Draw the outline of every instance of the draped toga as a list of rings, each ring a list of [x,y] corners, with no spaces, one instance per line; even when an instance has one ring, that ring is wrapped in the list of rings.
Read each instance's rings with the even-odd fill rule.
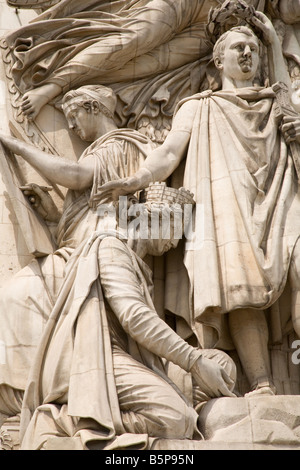
[[[184,263],[188,274],[190,286],[190,314],[179,304],[171,307],[187,320],[197,334],[201,325],[213,326],[218,339],[223,332],[224,313],[241,308],[267,309],[279,298],[285,287],[293,249],[300,233],[300,193],[291,152],[279,130],[280,117],[278,117],[276,98],[271,88],[245,88],[241,89],[202,93],[189,98],[199,102],[194,122],[185,163],[184,178],[184,187],[193,193],[196,201],[194,239],[185,245]],[[184,106],[185,100],[178,105]]]
[[[66,267],[72,255],[73,251],[97,229],[100,218],[91,198],[98,186],[108,181],[128,176],[137,170],[146,157],[153,145],[146,137],[135,131],[124,129],[118,129],[107,134],[96,141],[87,148],[81,158],[93,155],[95,162],[95,169],[93,186],[86,191],[80,192],[69,190],[66,196],[64,210],[57,229],[57,250],[52,254],[46,257],[34,259],[1,288],[0,307],[1,328],[0,333],[1,356],[0,367],[0,384],[5,384],[20,390],[25,390],[28,373],[39,341],[64,279]]]
[[[22,93],[29,89],[50,82],[61,86],[64,92],[88,83],[97,83],[118,82],[122,80],[134,80],[176,68],[198,59],[209,52],[209,47],[205,42],[205,23],[210,8],[218,4],[218,0],[179,0],[175,2],[168,0],[125,0],[112,2],[104,0],[87,0],[83,3],[79,0],[64,0],[41,15],[29,24],[6,36],[6,43],[13,53],[14,63],[12,74],[15,82]],[[138,62],[129,64],[133,60]]]

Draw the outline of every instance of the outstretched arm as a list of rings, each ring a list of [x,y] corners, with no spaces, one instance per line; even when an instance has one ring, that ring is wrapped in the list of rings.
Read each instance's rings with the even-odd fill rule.
[[[199,100],[190,100],[183,105],[175,116],[171,130],[163,144],[152,152],[146,159],[143,165],[133,176],[104,184],[95,196],[95,201],[104,202],[108,200],[117,200],[120,195],[132,194],[139,190],[146,188],[151,182],[164,181],[173,173],[185,156],[189,143],[195,114],[198,108]]]
[[[0,141],[15,154],[19,155],[40,173],[52,182],[63,186],[70,189],[81,190],[89,187],[93,180],[94,168],[93,159],[88,157],[80,163],[73,162],[65,158],[55,156],[47,153],[33,146],[15,138],[0,133]]]
[[[104,203],[109,200],[118,200],[119,196],[133,194],[137,191],[148,187],[151,182],[160,181],[165,181],[173,172],[176,169],[184,155],[184,151],[188,144],[189,136],[186,132],[177,132],[171,131],[163,145],[152,152],[146,159],[143,165],[134,175],[127,178],[109,182],[102,186],[94,197],[95,201]]]

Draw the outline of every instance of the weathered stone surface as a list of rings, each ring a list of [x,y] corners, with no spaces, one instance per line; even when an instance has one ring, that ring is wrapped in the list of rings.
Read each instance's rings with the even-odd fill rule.
[[[235,399],[223,398],[216,400],[212,400],[204,407],[199,416],[200,424],[204,437],[211,442],[222,442],[251,445],[282,446],[300,447],[300,414],[299,410],[300,398],[297,396],[256,396],[237,398]]]
[[[2,117],[0,127],[0,389],[1,447],[7,449],[80,450],[93,438],[98,449],[137,446],[159,450],[266,449],[300,449],[300,376],[299,372],[300,302],[300,146],[299,83],[300,75],[300,0],[232,0],[221,3],[217,0],[153,0],[112,2],[99,0],[25,0],[0,0],[0,111]],[[165,235],[142,237],[142,218],[132,232],[125,233],[123,212],[114,217],[115,201],[119,195],[136,194],[150,186],[147,214],[157,215],[157,202],[191,207],[195,217],[194,232],[185,231],[179,246],[175,233],[175,216],[168,220],[162,212],[157,219]],[[198,414],[203,440],[193,440]],[[22,406],[23,439],[19,443],[19,414]],[[139,213],[129,215],[126,203],[126,228]],[[223,34],[235,20],[243,26]],[[250,390],[265,391],[267,395],[243,395]],[[192,211],[183,214],[188,221]]]

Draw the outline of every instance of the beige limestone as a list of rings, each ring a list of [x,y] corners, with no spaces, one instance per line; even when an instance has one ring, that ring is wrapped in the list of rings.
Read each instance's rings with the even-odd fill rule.
[[[14,213],[12,205],[1,176],[0,183],[1,215],[0,222],[1,237],[0,260],[0,283],[1,285],[24,266],[28,263],[31,257],[24,242],[24,238],[19,231],[19,225]],[[0,32],[2,37],[7,32],[26,24],[37,15],[32,11],[23,11],[19,10],[17,14],[13,9],[8,7],[5,0],[0,0]],[[1,60],[0,71],[0,101],[1,121],[0,126],[2,131],[9,132],[8,111],[10,105],[9,100],[9,95],[7,91],[7,83],[3,63]]]
[[[299,447],[299,441],[300,437],[299,430],[299,417],[297,414],[298,405],[297,404],[299,397],[285,395],[269,397],[263,396],[258,396],[250,398],[239,398],[232,400],[225,398],[218,400],[213,400],[205,406],[200,415],[201,428],[206,439],[212,442],[224,442],[237,444],[283,446]]]
[[[140,140],[147,146],[146,154],[150,156],[140,174],[139,189],[148,185],[151,180],[164,180],[173,173],[171,183],[178,188],[183,172],[173,170],[184,157],[192,135],[186,166],[184,184],[195,196],[198,203],[200,244],[199,253],[187,262],[188,271],[199,281],[199,272],[205,280],[199,289],[195,282],[194,311],[189,312],[186,271],[184,277],[179,277],[176,263],[181,259],[180,247],[166,258],[146,259],[154,268],[155,307],[161,318],[168,320],[180,335],[196,346],[225,348],[235,360],[238,372],[235,390],[240,398],[217,398],[201,406],[221,388],[220,396],[232,393],[233,365],[226,355],[227,364],[213,361],[214,349],[190,368],[187,351],[196,351],[187,343],[173,335],[157,342],[144,338],[147,327],[134,339],[149,351],[154,343],[154,354],[178,364],[168,368],[169,376],[182,391],[170,401],[171,417],[167,416],[168,402],[160,416],[169,424],[181,413],[181,423],[185,421],[188,431],[180,436],[180,426],[174,426],[172,439],[165,439],[167,432],[152,444],[153,450],[266,449],[293,449],[299,447],[298,413],[299,365],[295,361],[294,346],[299,334],[299,302],[298,205],[290,203],[298,192],[295,172],[300,123],[283,101],[276,108],[274,88],[263,89],[258,100],[251,87],[260,80],[260,85],[284,82],[292,96],[291,103],[298,112],[297,80],[300,76],[299,29],[300,6],[298,1],[259,2],[255,0],[239,4],[239,15],[262,33],[265,45],[260,51],[255,38],[235,32],[225,40],[225,56],[214,57],[217,71],[208,66],[211,50],[203,39],[209,8],[219,5],[217,1],[180,0],[171,8],[170,3],[159,0],[144,3],[160,7],[151,11],[149,32],[146,26],[136,30],[142,39],[140,49],[124,34],[120,50],[113,38],[104,49],[101,33],[90,51],[85,45],[80,60],[61,63],[63,69],[46,67],[48,84],[30,89],[26,80],[26,65],[19,75],[11,76],[15,63],[13,39],[19,35],[19,29],[43,10],[45,19],[52,14],[62,19],[66,15],[65,0],[51,2],[58,5],[49,11],[50,2],[0,1],[0,31],[8,41],[1,44],[0,94],[1,128],[5,135],[12,133],[19,141],[1,135],[1,141],[17,155],[18,180],[6,165],[10,157],[3,151],[1,156],[0,207],[0,285],[13,297],[1,304],[0,363],[4,363],[6,338],[19,332],[14,344],[17,352],[28,341],[33,350],[24,363],[14,358],[7,370],[17,370],[15,386],[24,390],[31,363],[32,385],[42,381],[44,389],[52,393],[58,383],[66,383],[77,374],[62,371],[65,362],[57,360],[57,370],[51,367],[57,359],[56,346],[68,348],[61,337],[68,327],[53,331],[46,320],[56,302],[60,281],[72,296],[72,276],[78,272],[73,270],[67,284],[63,279],[61,259],[52,273],[49,266],[55,258],[50,255],[44,265],[40,255],[51,253],[55,244],[45,246],[44,237],[55,233],[57,210],[38,187],[27,187],[23,194],[17,186],[32,183],[54,187],[50,192],[59,213],[63,213],[67,187],[74,191],[93,188],[91,200],[95,207],[109,186],[100,187],[114,178],[114,170],[122,178],[135,172],[142,162],[132,153],[132,165],[120,163],[129,150],[123,146],[123,155],[102,179],[107,160],[81,165],[90,152],[98,153],[91,141],[113,130],[95,118],[100,109],[84,114],[85,126],[93,135],[88,142],[82,140],[82,123],[73,124],[73,116],[60,112],[63,92],[91,83],[111,86],[117,97],[114,127],[130,128],[123,132]],[[280,140],[280,153],[274,151],[270,159],[278,158],[277,178],[281,174],[290,193],[273,196],[271,206],[258,197],[254,222],[250,228],[252,248],[263,233],[261,229],[270,210],[280,213],[278,201],[284,201],[285,207],[282,217],[272,221],[269,240],[276,240],[263,262],[259,249],[253,254],[241,235],[239,254],[222,248],[222,242],[235,239],[235,228],[252,219],[246,209],[241,218],[236,206],[228,204],[235,198],[228,187],[222,148],[230,150],[233,163],[230,172],[243,171],[237,163],[241,155],[248,159],[246,149],[257,145],[257,160],[266,155],[275,139]],[[89,438],[82,427],[82,435],[70,438],[74,423],[88,404],[81,397],[79,384],[71,383],[72,399],[49,400],[42,394],[42,403],[32,401],[31,390],[26,391],[25,407],[33,417],[24,439],[24,428],[29,424],[28,415],[24,414],[21,437],[24,448],[81,449]],[[223,232],[219,229],[218,273],[225,281],[220,302],[213,304],[226,314],[231,311],[229,325],[230,333],[216,322],[212,326],[213,311],[202,324],[201,305],[216,287],[213,269],[213,257],[207,243],[207,215],[210,201],[199,199],[198,162],[190,156],[195,155],[198,141],[201,155],[219,159],[218,165],[213,163],[215,224],[226,228]],[[108,444],[112,448],[130,443],[150,447],[151,441],[147,433],[129,437],[123,431],[135,423],[123,415],[119,422],[119,400],[113,393],[115,409],[105,404],[104,409],[113,416],[113,429],[118,438]],[[0,441],[3,448],[19,448],[18,419],[13,416],[2,428]],[[14,298],[29,289],[43,319],[37,323],[33,307],[28,305],[8,316]],[[44,285],[31,283],[25,277],[32,268],[40,265],[51,290],[52,306],[46,305]],[[257,113],[254,129],[259,128],[259,116],[265,115],[265,133],[259,144],[245,115],[252,115],[254,101]],[[47,335],[53,332],[54,340],[45,356],[45,368],[40,368],[33,349],[39,345],[43,349]],[[76,245],[95,233],[90,220],[74,230]],[[51,438],[41,444],[40,436],[49,433],[65,418],[67,433],[60,438]],[[220,15],[210,16],[210,34],[213,39],[224,26],[224,9]],[[199,414],[204,440],[193,440],[192,431],[196,410],[191,411],[192,401]],[[206,144],[201,118],[206,113],[216,118],[216,127],[211,126]],[[255,174],[256,187],[263,191],[269,169],[264,173],[263,165]],[[237,195],[250,194],[253,188],[240,172],[240,179],[245,185],[235,187]],[[70,247],[64,238],[66,226],[61,222],[59,247],[69,252]],[[234,56],[236,41],[241,43],[239,54],[249,58],[241,67]],[[265,9],[272,21],[259,14],[253,17],[249,4]],[[285,228],[282,251],[276,235],[278,227]],[[245,291],[236,288],[234,301],[227,294],[234,285],[242,286],[245,278]],[[142,14],[133,6],[133,15],[141,26],[146,10]],[[269,284],[257,282],[263,269],[268,273]],[[186,409],[177,398],[182,392],[190,402]],[[216,343],[215,326],[224,334],[223,341]],[[255,387],[266,395],[243,395]],[[126,17],[115,10],[115,18],[119,26]],[[87,274],[76,287],[83,289],[90,279]],[[137,253],[143,257],[147,250],[138,244]],[[56,164],[50,169],[51,154],[57,156]],[[281,138],[278,129],[282,114],[284,118]],[[20,404],[10,395],[12,410]],[[80,326],[85,309],[77,310]],[[156,161],[151,161],[151,150],[156,146]],[[18,290],[17,272],[23,283],[22,291]],[[123,309],[131,297],[132,293],[123,299]],[[24,195],[36,203],[30,208]],[[167,161],[167,171],[161,170],[162,161]],[[57,372],[56,381],[51,382],[53,369]],[[32,210],[32,221],[27,212],[34,207],[39,216]],[[39,341],[46,324],[48,333]],[[62,310],[56,311],[59,326]],[[237,90],[246,87],[248,92],[239,94]],[[16,10],[6,3],[26,8]],[[285,163],[290,170],[280,173]],[[44,418],[49,428],[39,425]],[[288,272],[290,281],[283,290]],[[97,51],[97,59],[87,52]],[[222,83],[223,93],[215,90]],[[133,325],[126,334],[133,336]],[[164,21],[158,29],[161,13]],[[170,23],[168,31],[165,22],[166,17]],[[27,36],[24,28],[20,39]],[[222,6],[231,9],[228,1]],[[55,29],[51,38],[56,42]],[[72,173],[75,167],[82,173]],[[107,4],[99,0],[102,8]],[[273,396],[275,386],[278,396]]]
[[[297,299],[299,290],[298,269],[299,205],[299,191],[293,161],[288,158],[295,158],[292,148],[288,150],[291,141],[287,134],[299,120],[298,114],[284,122],[281,134],[278,109],[274,88],[254,87],[260,59],[258,37],[247,27],[243,26],[224,33],[215,44],[213,55],[215,65],[221,76],[222,90],[215,92],[208,90],[183,100],[177,107],[171,131],[163,144],[148,156],[143,166],[136,174],[125,181],[109,182],[99,192],[104,196],[120,194],[141,189],[154,180],[164,180],[172,175],[183,160],[185,166],[183,183],[195,196],[195,238],[186,241],[184,259],[192,291],[193,306],[189,313],[184,303],[186,296],[182,295],[174,313],[181,315],[185,310],[185,319],[192,328],[202,347],[220,347],[232,349],[232,341],[237,351],[251,389],[269,388],[271,394],[274,390],[268,346],[269,333],[264,311],[273,305],[283,292],[289,271],[292,290],[292,317],[294,330],[299,336]],[[272,79],[285,82],[290,87],[279,38],[271,21],[263,13],[257,12],[250,21],[260,30],[268,44],[270,61],[277,64]],[[300,138],[296,130],[294,137],[297,152]],[[182,286],[183,282],[178,275],[177,281],[178,291]],[[281,212],[279,208],[283,200],[287,210]],[[212,328],[215,334],[210,337],[205,331]],[[283,227],[279,236],[275,227]]]

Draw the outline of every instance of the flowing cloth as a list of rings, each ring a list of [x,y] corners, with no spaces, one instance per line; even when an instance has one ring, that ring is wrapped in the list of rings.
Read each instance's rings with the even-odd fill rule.
[[[90,440],[106,441],[111,448],[113,440],[118,436],[118,445],[120,445],[120,436],[123,435],[123,447],[147,442],[148,436],[129,435],[124,428],[120,411],[114,373],[112,349],[110,334],[110,322],[112,313],[108,311],[101,287],[101,274],[99,264],[99,254],[101,243],[107,236],[116,234],[94,232],[89,239],[85,241],[75,250],[67,264],[64,281],[40,342],[30,374],[24,398],[21,419],[21,434],[26,433],[21,447],[27,449],[40,448],[46,439],[47,425],[33,443],[34,429],[41,424],[37,418],[40,413],[43,421],[45,411],[54,408],[53,419],[63,422],[67,419],[70,437],[80,437],[85,445]],[[124,292],[128,291],[124,301],[131,304],[129,309],[125,306],[119,315],[124,316],[129,330],[134,330],[138,338],[144,338],[146,347],[157,344],[157,352],[165,357],[167,351],[187,368],[191,347],[180,339],[174,343],[174,334],[156,314],[151,297],[152,284],[149,269],[125,243],[124,245],[128,267],[116,264],[117,268],[108,266],[108,278],[115,277],[116,288],[111,293],[113,302],[118,290],[118,282],[124,283],[123,276],[118,275],[118,271],[131,270],[137,280],[137,291],[143,293],[143,301],[140,293],[135,297],[135,286],[125,283]],[[129,345],[130,353],[135,359],[149,368],[170,384],[159,356],[130,340]],[[196,428],[197,414],[190,405],[183,412],[183,420],[190,424],[181,430],[182,436],[191,438]],[[135,320],[137,312],[142,308],[145,313],[140,315],[144,322]],[[143,396],[143,403],[147,408],[147,396]],[[167,336],[157,341],[163,331]],[[166,436],[173,430],[164,429]],[[59,414],[57,405],[63,405]],[[128,384],[134,394],[133,384]],[[173,401],[170,393],[169,401]],[[69,424],[73,419],[73,426]]]
[[[69,190],[66,196],[64,211],[57,229],[57,241],[58,249],[52,254],[44,258],[35,259],[1,288],[0,305],[0,317],[1,321],[0,338],[1,353],[0,366],[0,384],[5,384],[20,390],[25,389],[28,374],[40,337],[55,303],[59,291],[64,278],[66,264],[75,249],[97,229],[100,218],[93,205],[91,197],[97,190],[98,185],[111,180],[128,176],[137,170],[149,151],[153,146],[149,139],[135,131],[119,129],[103,136],[86,149],[81,158],[93,155],[95,162],[95,170],[93,187],[81,193]]]
[[[209,10],[223,4],[221,0],[121,0],[111,2],[106,0],[63,0],[39,16],[29,24],[7,35],[5,39],[12,62],[11,76],[16,86],[22,94],[37,87],[50,83],[58,84],[62,89],[62,93],[86,84],[100,84],[111,86],[119,97],[116,115],[119,127],[144,128],[150,122],[149,137],[162,143],[169,128],[176,104],[182,99],[209,88],[215,90],[221,87],[218,73],[213,65],[212,56],[212,45],[208,40],[205,31]],[[300,64],[300,49],[296,26],[286,25],[283,41],[283,51],[287,58]],[[247,0],[256,8],[263,8],[264,2],[257,0]],[[271,9],[272,18],[278,16],[275,3]],[[61,95],[52,102],[60,107]]]
[[[95,198],[98,188],[106,182],[129,176],[133,174],[137,171],[148,154],[154,148],[154,144],[146,137],[139,132],[129,129],[119,129],[106,134],[94,142],[85,150],[80,159],[81,160],[92,154],[95,158],[95,164],[94,179],[92,188],[79,195],[73,191],[68,191],[65,201],[63,214],[59,223],[57,230],[57,243],[59,248],[66,247],[70,247],[74,248],[97,228],[99,220],[99,214],[96,209],[98,202]]]
[[[186,244],[184,260],[190,283],[190,314],[181,308],[180,315],[184,314],[198,337],[203,324],[214,328],[216,343],[224,332],[224,313],[240,308],[266,309],[278,299],[286,284],[293,249],[300,233],[300,210],[299,187],[291,154],[279,130],[279,119],[276,110],[276,99],[271,89],[246,88],[233,91],[208,92],[190,98],[199,101],[185,164],[184,187],[194,193],[196,202],[194,240]]]
[[[62,86],[62,94],[54,99],[53,104],[59,108],[63,94],[67,91],[88,84],[103,84],[113,88],[118,98],[116,114],[119,127],[128,127],[139,129],[151,121],[151,128],[148,132],[152,139],[162,143],[165,136],[161,134],[164,129],[169,130],[174,109],[178,101],[199,91],[214,86],[216,72],[207,67],[211,60],[211,47],[206,40],[205,29],[207,16],[210,8],[218,5],[220,0],[124,0],[111,2],[106,0],[63,0],[27,25],[7,35],[5,39],[12,63],[11,75],[14,83],[22,94],[41,85],[52,83]],[[153,127],[156,128],[157,136],[153,136]]]
[[[105,440],[111,440],[116,433],[121,435],[125,433],[122,423],[114,381],[112,358],[112,354],[104,302],[100,286],[95,282],[99,275],[98,256],[98,247],[101,237],[93,237],[89,243],[84,242],[73,254],[68,264],[65,278],[57,301],[48,321],[35,357],[35,361],[31,370],[24,399],[22,413],[21,434],[25,433],[35,409],[43,403],[52,403],[68,394],[68,415],[78,417],[91,417],[97,422]],[[44,368],[45,355],[52,336],[54,336],[54,346],[60,348],[54,352],[52,347],[48,356],[52,362],[49,367],[49,361]],[[48,393],[44,397],[40,386],[42,377],[48,382],[47,387]],[[60,327],[64,321],[64,328]]]
[[[109,82],[118,82],[120,78],[129,80],[141,78],[140,74],[150,76],[197,60],[208,53],[208,47],[205,43],[204,27],[209,9],[219,3],[215,0],[179,0],[175,2],[168,0],[125,0],[110,2],[103,0],[86,0],[83,5],[80,0],[64,0],[41,15],[29,25],[19,29],[6,37],[6,41],[13,54],[15,62],[12,72],[15,83],[22,92],[49,82],[57,84],[62,87],[64,92],[87,83],[107,83],[105,78],[109,75]],[[143,55],[143,67],[135,66],[136,73],[132,76],[132,66],[128,68],[129,74],[120,77],[118,72],[129,62]]]
[[[87,0],[83,3],[79,0],[63,0],[39,16],[28,25],[22,27],[6,36],[5,41],[12,55],[13,65],[11,73],[15,84],[22,93],[47,83],[54,83],[62,87],[64,93],[70,89],[86,84],[114,84],[125,81],[136,81],[145,78],[150,79],[163,73],[178,70],[183,66],[195,64],[197,73],[210,61],[198,64],[199,59],[212,55],[211,45],[207,39],[205,31],[209,10],[222,4],[221,0],[132,0],[118,0],[113,2],[105,0]],[[295,28],[288,26],[284,39],[283,50],[286,55],[292,58],[299,64],[300,50]],[[192,73],[190,69],[185,77],[181,77],[181,85],[192,80]],[[260,8],[262,3],[258,0],[247,0],[256,8]],[[271,8],[272,17],[278,15],[276,5]],[[166,84],[171,77],[167,75],[164,79]]]

